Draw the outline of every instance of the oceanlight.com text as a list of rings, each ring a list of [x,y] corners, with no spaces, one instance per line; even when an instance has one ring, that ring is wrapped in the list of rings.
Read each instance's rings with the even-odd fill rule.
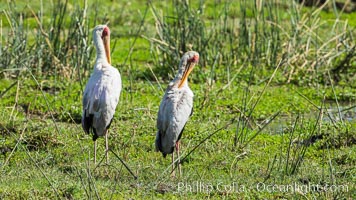
[[[240,193],[247,192],[253,190],[258,192],[279,193],[302,193],[307,194],[305,193],[319,192],[317,193],[324,192],[348,192],[350,188],[349,189],[349,185],[345,185],[313,184],[312,183],[306,184],[301,184],[297,182],[286,184],[269,184],[261,182],[254,185],[245,185],[240,183],[234,182],[228,183],[220,182],[214,183],[210,182],[195,181],[191,182],[179,182],[176,187],[178,193],[210,193],[214,192],[231,193]]]

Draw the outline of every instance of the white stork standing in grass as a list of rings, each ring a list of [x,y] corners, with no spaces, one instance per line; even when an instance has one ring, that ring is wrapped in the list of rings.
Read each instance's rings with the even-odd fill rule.
[[[167,88],[164,96],[160,104],[158,115],[157,124],[158,131],[156,135],[155,146],[156,144],[156,151],[161,151],[164,157],[168,154],[172,154],[172,176],[175,176],[174,169],[174,148],[176,148],[178,159],[179,157],[179,141],[182,135],[185,126],[187,122],[193,111],[193,93],[189,87],[187,79],[192,70],[199,60],[199,54],[193,51],[189,51],[184,54],[180,61],[178,73],[174,79],[170,82]],[[178,164],[179,172],[181,175],[180,160],[178,160]]]
[[[111,65],[110,48],[110,31],[107,25],[97,25],[93,31],[93,40],[97,51],[96,60],[94,67],[94,70],[86,86],[83,96],[82,126],[85,132],[88,134],[92,133],[94,144],[94,162],[96,165],[96,158],[97,138],[100,136],[105,136],[106,144],[106,162],[108,162],[108,130],[111,124],[119,99],[122,86],[121,83],[121,77],[119,71]]]

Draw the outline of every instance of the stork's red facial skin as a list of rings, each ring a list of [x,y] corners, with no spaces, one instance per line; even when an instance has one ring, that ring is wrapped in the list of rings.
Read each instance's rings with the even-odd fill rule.
[[[194,55],[194,57],[190,59],[189,58],[189,62],[191,62],[198,63],[199,59],[199,56],[198,55]]]
[[[105,27],[102,34],[102,37],[108,36],[110,33],[110,31],[108,27]]]

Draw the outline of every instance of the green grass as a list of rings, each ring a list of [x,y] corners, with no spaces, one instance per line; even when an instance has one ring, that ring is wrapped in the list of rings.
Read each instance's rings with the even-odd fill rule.
[[[27,4],[38,14],[41,9],[40,3],[20,2],[9,7],[3,0],[0,9],[12,15],[1,14],[3,33],[1,41],[0,77],[0,199],[129,199],[199,199],[203,198],[222,199],[271,199],[280,198],[355,199],[356,150],[356,110],[355,60],[352,56],[336,73],[332,71],[350,54],[355,43],[354,13],[340,15],[340,23],[335,18],[335,13],[325,10],[318,12],[311,8],[295,8],[286,1],[266,2],[260,14],[252,1],[205,1],[190,3],[187,12],[179,12],[177,2],[152,2],[145,17],[146,4],[139,1],[122,1],[118,3],[89,1],[85,20],[78,18],[83,23],[84,37],[79,37],[74,18],[82,16],[84,2],[69,1],[62,29],[59,35],[53,35],[49,42],[53,47],[55,36],[59,37],[58,46],[52,52],[38,29],[38,25]],[[202,61],[194,70],[190,78],[190,86],[194,93],[194,112],[187,125],[181,141],[183,157],[197,147],[182,163],[183,176],[170,179],[170,157],[165,159],[153,149],[156,132],[156,119],[160,101],[178,63],[179,53],[149,39],[161,39],[158,35],[164,31],[183,34],[175,17],[184,17],[202,31],[174,40],[164,37],[164,42],[175,47],[184,40],[194,43],[193,49],[200,48]],[[138,178],[134,179],[111,151],[109,166],[102,163],[96,168],[93,164],[93,143],[90,135],[85,135],[80,124],[82,92],[93,66],[95,53],[91,42],[91,29],[95,24],[108,22],[112,32],[111,41],[113,65],[119,69],[123,80],[123,89],[110,131],[109,147],[124,161]],[[332,185],[348,187],[318,192],[313,191],[269,190],[261,186],[274,186]],[[52,4],[43,3],[43,28],[46,33],[51,33],[54,17]],[[98,141],[98,159],[102,159],[104,155],[104,141],[101,137]],[[156,28],[156,19],[164,20],[167,26],[159,32]],[[9,35],[10,26],[8,18],[15,21],[12,25],[20,35]],[[19,19],[19,13],[23,13],[23,25]],[[212,36],[206,45],[201,42]],[[52,55],[58,56],[60,62],[56,62]],[[339,119],[338,109],[343,120]]]
[[[330,184],[330,177],[340,173],[345,175],[336,178],[338,184],[348,184],[351,190],[343,195],[349,196],[353,193],[352,174],[356,156],[353,150],[354,131],[355,121],[351,121],[337,127],[329,126],[327,122],[322,122],[325,132],[321,131],[322,135],[333,136],[330,142],[326,137],[309,147],[302,165],[297,174],[292,176],[283,175],[283,164],[287,146],[288,130],[288,123],[283,127],[286,131],[283,135],[277,134],[278,129],[269,129],[270,134],[261,134],[243,149],[235,149],[232,140],[236,130],[234,124],[218,133],[199,147],[183,164],[183,177],[173,180],[169,179],[169,159],[163,159],[159,153],[154,152],[155,120],[160,99],[163,93],[157,89],[157,84],[150,88],[148,82],[135,82],[133,92],[129,94],[127,81],[124,77],[124,88],[110,134],[110,147],[121,156],[139,178],[135,180],[123,167],[114,155],[110,153],[110,166],[102,165],[94,170],[92,157],[88,168],[89,153],[93,149],[91,138],[83,133],[80,125],[73,122],[71,118],[80,118],[81,93],[68,96],[75,87],[80,91],[78,83],[68,87],[57,85],[58,91],[54,98],[45,91],[45,95],[56,118],[55,123],[51,120],[40,90],[36,88],[32,81],[28,80],[19,84],[19,101],[9,121],[9,116],[13,109],[16,87],[12,88],[4,98],[8,100],[1,103],[3,110],[1,114],[2,137],[1,150],[13,149],[22,134],[22,138],[7,164],[2,169],[1,193],[10,198],[38,196],[56,196],[50,184],[57,190],[60,196],[77,198],[86,197],[85,190],[95,186],[100,198],[109,198],[111,194],[118,198],[134,197],[141,198],[155,197],[167,198],[179,195],[186,197],[228,197],[241,196],[253,198],[272,198],[281,195],[287,198],[295,195],[300,198],[302,194],[258,192],[254,184],[264,181],[268,174],[268,163],[272,161],[274,156],[278,157],[281,166],[274,166],[265,184],[303,184],[302,180],[306,179],[313,184],[326,183]],[[237,108],[241,108],[242,94],[238,86],[220,93],[218,99],[214,99],[212,94],[206,107],[200,109],[200,102],[203,101],[204,89],[194,84],[190,84],[196,95],[195,102],[195,112],[188,124],[182,140],[184,155],[209,134],[212,130],[222,126],[229,120],[236,116]],[[313,106],[300,96],[290,91],[297,90],[319,104],[321,97],[316,95],[313,90],[289,87],[279,87],[275,86],[268,89],[252,116],[257,120],[266,118],[282,107],[282,116],[291,116],[295,113],[306,114],[305,122],[312,125],[304,127],[304,131],[309,132],[315,120],[307,117],[310,112],[317,112]],[[236,183],[247,188],[251,191],[234,194],[226,194],[215,189],[210,193],[199,192],[187,193],[186,189],[178,189],[178,184],[195,184],[194,181],[212,185]],[[99,158],[103,157],[104,145],[103,140],[99,139]],[[27,102],[32,102],[26,117],[22,106]],[[251,91],[251,96],[261,91],[262,87],[254,87]],[[327,198],[336,194],[327,192],[318,194]],[[10,156],[10,151],[1,155],[3,162]],[[92,182],[88,183],[87,169],[91,170]],[[2,88],[8,87],[12,82],[2,81]],[[333,148],[331,144],[340,140],[341,145]],[[333,164],[333,172],[329,172],[329,162]],[[316,173],[311,173],[310,168],[315,169]],[[40,168],[49,180],[39,171]],[[317,194],[308,192],[307,196]],[[90,195],[95,195],[94,188]],[[159,193],[166,191],[164,195]],[[27,94],[30,90],[32,95]],[[326,148],[326,144],[331,146]]]

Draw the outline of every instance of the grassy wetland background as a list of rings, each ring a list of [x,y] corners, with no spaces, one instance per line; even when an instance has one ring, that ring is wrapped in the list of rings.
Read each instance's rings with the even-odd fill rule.
[[[294,1],[280,0],[251,0],[231,1],[215,0],[187,1],[179,0],[146,2],[137,0],[127,1],[75,1],[71,0],[33,1],[0,1],[0,199],[157,199],[199,198],[252,199],[292,198],[301,199],[355,199],[356,165],[356,63],[355,54],[356,18],[355,5],[349,2],[340,8],[340,2],[329,0],[323,6],[304,7]],[[101,163],[96,167],[93,162],[93,143],[91,137],[84,134],[80,124],[82,92],[94,66],[95,54],[91,32],[94,25],[108,23],[111,30],[112,64],[121,72],[123,87],[119,104],[111,127],[109,139],[109,165]],[[194,112],[185,129],[182,139],[183,175],[170,179],[170,158],[165,159],[154,150],[155,127],[158,108],[166,86],[175,74],[181,54],[189,50],[200,52],[200,61],[189,78],[190,86],[195,95]],[[99,138],[98,160],[104,157],[104,139]],[[133,177],[120,161],[120,157],[138,178]]]

